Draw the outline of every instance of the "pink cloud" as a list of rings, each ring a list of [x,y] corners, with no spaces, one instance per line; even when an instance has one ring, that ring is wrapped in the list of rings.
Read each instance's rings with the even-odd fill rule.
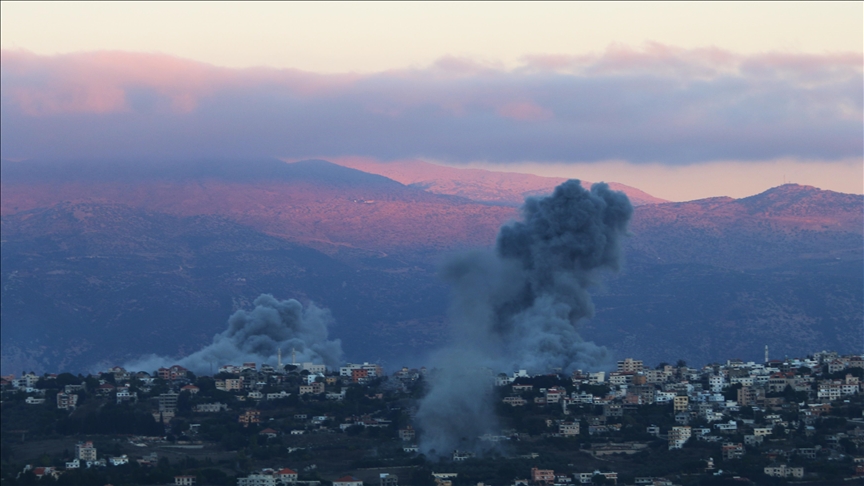
[[[746,56],[714,48],[686,49],[658,44],[647,44],[637,49],[615,44],[597,55],[547,55],[526,57],[523,67],[510,70],[491,64],[450,57],[428,67],[375,73],[326,75],[287,69],[229,69],[159,54],[103,52],[42,56],[23,51],[2,51],[3,157],[135,154],[257,154],[269,156],[366,155],[385,159],[423,157],[447,160],[631,160],[683,164],[701,161],[790,157],[835,159],[860,155],[862,99],[861,53],[811,55],[772,53]]]
[[[3,50],[0,62],[12,81],[3,91],[13,98],[25,113],[33,116],[66,113],[105,113],[130,111],[130,94],[137,90],[146,89],[158,94],[165,102],[163,109],[176,113],[189,113],[196,109],[200,99],[227,89],[262,87],[274,87],[303,96],[317,96],[329,94],[349,86],[357,79],[357,75],[321,75],[294,70],[281,70],[258,68],[239,70],[228,69],[166,55],[109,51],[103,51],[55,56],[39,56],[23,50]]]
[[[496,112],[501,116],[512,119],[523,121],[535,121],[551,119],[555,116],[551,111],[536,104],[531,102],[513,102],[500,107]]]

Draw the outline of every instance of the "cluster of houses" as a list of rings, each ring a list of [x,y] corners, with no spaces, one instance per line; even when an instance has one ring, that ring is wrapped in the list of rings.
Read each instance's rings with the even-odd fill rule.
[[[723,460],[743,458],[747,450],[791,429],[811,431],[819,418],[829,416],[835,403],[864,392],[860,369],[864,369],[863,356],[842,356],[832,352],[820,352],[806,358],[768,361],[761,363],[733,360],[700,368],[666,365],[648,369],[641,360],[628,358],[618,362],[615,371],[585,372],[578,370],[565,377],[569,384],[554,386],[535,388],[533,377],[524,370],[490,377],[502,391],[504,404],[514,407],[559,407],[558,418],[547,419],[548,435],[566,438],[611,435],[622,428],[620,417],[643,406],[666,405],[675,422],[669,427],[648,426],[645,433],[666,441],[669,449],[680,449],[693,440],[719,443]],[[261,414],[255,406],[262,401],[285,399],[295,394],[306,399],[345,400],[347,385],[363,385],[385,376],[381,366],[373,363],[348,364],[331,371],[316,363],[293,363],[285,367],[247,363],[221,366],[214,378],[215,389],[231,394],[231,407],[240,405],[236,420],[245,427],[261,424]],[[192,373],[177,364],[152,373],[130,372],[118,366],[101,373],[96,387],[90,382],[88,391],[113,399],[118,403],[138,401],[140,393],[154,402],[153,418],[167,424],[175,417],[180,397],[184,392],[193,397],[200,392]],[[47,390],[37,387],[41,380],[56,379],[56,375],[26,373],[19,378],[3,376],[0,386],[27,393],[26,404],[38,405],[53,397],[59,410],[75,410],[85,383],[50,388],[57,395],[47,398]],[[391,427],[391,421],[372,414],[336,418],[328,415],[295,414],[294,421],[305,425],[289,432],[297,435],[324,429],[346,431],[353,427]],[[534,469],[524,484],[591,484],[599,474],[607,484],[617,484],[617,473],[596,471],[557,475],[552,470]],[[774,453],[775,461],[764,469],[765,475],[788,478],[804,478],[805,469],[787,465],[794,454],[809,458],[827,452],[815,446]],[[76,448],[75,459],[66,463],[66,469],[117,466],[130,462],[127,456],[97,458],[93,443],[83,442]],[[238,480],[238,485],[284,485],[297,483],[297,473],[287,468],[265,469]],[[396,389],[425,375],[427,370],[402,368],[389,380]],[[191,411],[200,414],[229,412],[229,403],[196,400]],[[591,448],[594,455],[638,452],[639,444],[622,444]],[[398,430],[405,452],[418,452],[416,431],[410,426]],[[864,447],[864,419],[851,435],[839,433],[828,439],[834,445],[847,438]],[[63,472],[55,468],[31,468],[37,476],[56,476]],[[471,452],[455,451],[451,458],[455,463],[473,458]],[[275,439],[281,432],[267,427],[258,434]],[[507,440],[509,436],[488,434],[480,439],[490,441]],[[194,484],[194,476],[177,476],[178,484]],[[745,407],[762,413],[746,418],[739,413]],[[349,477],[334,486],[361,486]],[[396,476],[382,479],[382,486],[396,486]],[[168,385],[168,392],[150,394],[156,385]],[[663,484],[660,478],[640,478],[644,484]],[[437,486],[447,486],[448,478],[435,476]],[[864,476],[864,459],[859,472]],[[366,398],[382,398],[379,393]]]
[[[129,463],[131,459],[125,454],[100,458],[97,456],[97,450],[92,441],[83,441],[76,444],[74,459],[65,463],[65,469],[51,466],[47,467],[34,467],[31,465],[25,465],[21,473],[32,471],[37,478],[47,477],[51,477],[55,479],[59,478],[65,471],[86,468],[103,468],[111,466],[121,466]],[[137,460],[137,464],[145,466],[152,466],[156,464],[158,458],[155,452],[147,456]]]
[[[570,378],[577,389],[583,385],[604,385],[585,388],[606,391],[601,395],[580,391],[568,393],[561,385],[535,390],[524,370],[508,375],[497,375],[496,386],[510,388],[502,402],[514,407],[525,406],[530,402],[535,405],[561,407],[564,416],[572,416],[570,420],[546,420],[554,436],[602,435],[619,430],[621,426],[616,419],[626,411],[634,411],[643,406],[669,403],[676,424],[663,432],[658,426],[647,427],[646,433],[668,440],[668,449],[680,449],[690,440],[719,442],[724,460],[742,458],[748,446],[756,446],[774,435],[802,427],[810,434],[816,419],[830,415],[833,402],[862,393],[864,382],[858,378],[864,366],[863,356],[841,356],[833,352],[821,352],[807,358],[769,361],[760,363],[731,360],[722,365],[710,365],[697,369],[680,366],[663,365],[649,370],[641,361],[629,358],[618,362],[614,373],[575,371]],[[798,478],[804,477],[804,468],[778,463],[764,469],[767,476]],[[847,437],[864,446],[864,418],[859,418],[860,423],[850,438],[841,433],[827,439],[836,443]],[[796,454],[815,458],[817,447],[790,451],[773,455],[780,461]],[[574,409],[585,404],[603,408],[601,415],[573,416]],[[740,417],[742,406],[761,412],[758,419]],[[783,420],[792,411],[797,414],[798,421]],[[743,438],[743,442],[729,441],[731,436]],[[588,425],[587,430],[580,430],[580,420]],[[706,426],[691,426],[695,421]],[[864,468],[859,468],[859,474],[864,475]]]

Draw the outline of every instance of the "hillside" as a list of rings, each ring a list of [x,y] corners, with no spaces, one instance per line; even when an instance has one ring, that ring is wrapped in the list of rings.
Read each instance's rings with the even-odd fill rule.
[[[446,304],[446,290],[433,278],[433,269],[416,265],[409,267],[388,257],[378,257],[368,265],[349,266],[315,250],[272,237],[224,219],[210,216],[178,217],[118,205],[78,203],[22,212],[2,219],[2,370],[40,369],[87,370],[99,363],[119,363],[145,352],[177,357],[194,350],[223,330],[229,314],[246,307],[261,293],[313,302],[332,311],[337,325],[331,332],[352,344],[345,347],[349,358],[356,360],[382,356],[371,331],[382,322],[431,321],[440,332],[440,311]],[[429,344],[430,339],[419,332],[411,338],[419,345]]]
[[[420,188],[407,186],[383,177],[320,161],[307,161],[289,164],[274,160],[215,164],[213,171],[207,172],[205,162],[187,168],[167,167],[163,170],[130,168],[106,163],[56,168],[45,162],[28,167],[17,163],[5,164],[13,169],[4,171],[1,184],[3,195],[0,211],[5,215],[61,203],[112,203],[183,217],[199,215],[221,216],[271,235],[318,248],[329,253],[340,251],[370,256],[386,253],[425,253],[431,258],[443,251],[488,244],[502,222],[515,217],[514,208],[497,207],[452,196],[432,194]]]
[[[842,260],[861,260],[864,197],[827,191],[811,187],[787,184],[750,197],[740,199],[714,198],[681,203],[666,203],[643,208],[636,212],[631,229],[635,236],[630,246],[634,257],[641,257],[653,263],[672,263],[695,262],[739,269],[773,267],[799,259],[820,258],[834,258]]]
[[[190,352],[221,331],[230,312],[247,306],[260,293],[311,300],[332,310],[337,323],[333,335],[343,338],[348,359],[378,359],[394,365],[415,364],[449,337],[444,330],[448,290],[435,278],[436,264],[450,252],[492,245],[499,225],[518,217],[515,207],[477,202],[481,198],[438,194],[376,175],[316,160],[289,165],[275,160],[137,168],[99,164],[2,165],[2,370],[57,368],[79,370],[103,361],[114,362],[143,350],[177,356]],[[854,353],[862,348],[864,197],[788,184],[744,199],[717,198],[681,203],[645,204],[636,208],[623,271],[595,290],[597,317],[582,324],[585,336],[611,348],[619,355],[633,355],[651,361],[707,362],[737,352],[745,359],[757,359],[764,345],[796,355],[819,347]]]

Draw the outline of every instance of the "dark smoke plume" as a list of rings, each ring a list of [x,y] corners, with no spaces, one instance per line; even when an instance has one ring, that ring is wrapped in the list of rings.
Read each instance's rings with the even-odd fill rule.
[[[621,247],[633,209],[624,193],[610,190],[605,183],[594,184],[589,192],[578,181],[572,180],[559,185],[550,197],[527,199],[522,209],[523,220],[501,227],[494,252],[478,252],[461,255],[445,263],[441,274],[453,288],[450,315],[453,344],[436,358],[437,373],[430,378],[430,391],[420,404],[416,422],[422,434],[421,449],[431,455],[446,454],[455,449],[481,449],[476,437],[493,430],[496,424],[491,396],[492,372],[522,369],[538,372],[559,368],[567,370],[605,365],[610,359],[607,349],[582,340],[575,327],[579,320],[592,317],[594,312],[588,289],[598,281],[601,272],[618,270],[621,263]]]
[[[239,310],[230,316],[227,329],[214,337],[210,345],[188,356],[178,360],[152,355],[127,363],[124,367],[131,370],[152,370],[162,366],[178,364],[198,373],[208,373],[222,365],[249,362],[276,364],[277,351],[281,348],[283,356],[290,356],[293,348],[299,362],[309,361],[335,368],[340,364],[342,354],[341,340],[328,340],[328,326],[333,320],[329,311],[310,304],[304,309],[302,304],[294,299],[280,300],[269,294],[261,294],[254,302],[255,307],[252,311]]]

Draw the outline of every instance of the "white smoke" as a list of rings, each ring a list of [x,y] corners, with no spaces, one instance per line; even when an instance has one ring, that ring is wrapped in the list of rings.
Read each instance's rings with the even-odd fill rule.
[[[295,351],[299,361],[309,361],[335,368],[340,364],[342,355],[341,340],[328,340],[328,327],[333,321],[330,311],[310,304],[305,308],[296,299],[280,300],[269,294],[261,294],[254,302],[255,307],[251,311],[239,310],[230,316],[227,329],[214,337],[210,345],[186,357],[176,360],[151,354],[125,364],[124,368],[132,370],[152,370],[162,366],[177,364],[198,373],[207,373],[221,365],[251,362],[275,364],[278,349]]]

